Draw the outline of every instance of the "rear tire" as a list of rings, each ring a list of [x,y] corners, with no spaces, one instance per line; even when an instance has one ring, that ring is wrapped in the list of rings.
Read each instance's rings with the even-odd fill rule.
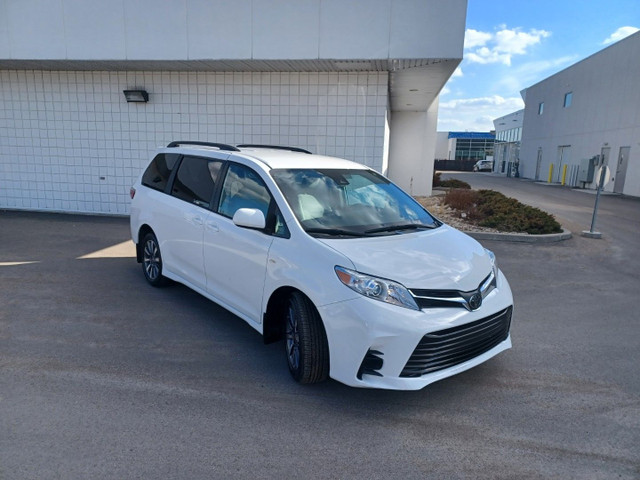
[[[327,379],[329,371],[329,355],[328,344],[323,324],[315,308],[308,298],[299,292],[293,292],[288,299],[285,312],[285,350],[288,366],[291,374],[298,383],[305,384],[319,383]]]
[[[163,266],[162,262],[162,258],[159,245],[156,237],[151,231],[144,236],[142,243],[142,267],[145,278],[149,284],[155,287],[161,287],[168,284],[168,279],[162,275],[162,270]]]

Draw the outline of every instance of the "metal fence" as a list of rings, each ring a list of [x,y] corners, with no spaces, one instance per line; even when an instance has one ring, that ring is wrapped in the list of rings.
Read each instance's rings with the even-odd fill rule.
[[[434,162],[434,170],[442,170],[465,171],[472,171],[473,167],[477,160],[440,160],[436,159]]]

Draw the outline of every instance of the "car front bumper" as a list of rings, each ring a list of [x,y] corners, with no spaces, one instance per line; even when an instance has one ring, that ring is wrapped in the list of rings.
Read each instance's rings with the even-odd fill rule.
[[[489,293],[478,310],[469,311],[464,308],[431,308],[417,311],[388,304],[364,297],[323,306],[318,309],[325,325],[330,350],[330,376],[336,380],[355,387],[407,390],[418,390],[429,384],[456,374],[478,365],[512,346],[509,332],[513,302],[510,288],[504,276],[499,272],[498,287]],[[448,331],[466,339],[452,346],[447,353],[436,353],[446,357],[447,361],[442,362],[443,368],[430,368],[421,376],[408,376],[406,367],[418,344],[429,334]],[[501,313],[508,316],[504,323],[506,328],[489,342],[474,339],[484,327],[480,326],[467,332],[465,327],[481,324],[483,320],[491,319]],[[423,356],[422,352],[417,352],[413,359]],[[451,351],[455,351],[451,362]],[[471,337],[472,343],[466,342]]]

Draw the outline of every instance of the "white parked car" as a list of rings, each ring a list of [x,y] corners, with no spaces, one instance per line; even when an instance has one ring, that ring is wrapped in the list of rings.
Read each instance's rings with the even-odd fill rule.
[[[159,151],[131,190],[131,232],[146,280],[153,286],[164,285],[168,279],[180,282],[238,315],[263,335],[266,343],[283,340],[289,371],[299,383],[315,383],[330,377],[351,386],[413,390],[468,369],[511,347],[510,330],[513,300],[508,282],[497,267],[494,255],[468,236],[440,222],[408,195],[380,174],[360,164],[341,159],[317,155],[290,147],[240,146],[194,142],[174,142]]]
[[[480,160],[474,164],[473,169],[474,172],[485,171],[492,171],[493,169],[493,160],[489,160],[485,159],[484,160]]]

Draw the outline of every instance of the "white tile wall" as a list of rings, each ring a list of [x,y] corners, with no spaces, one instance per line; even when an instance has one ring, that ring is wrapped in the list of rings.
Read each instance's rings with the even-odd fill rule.
[[[127,214],[129,210],[129,188],[158,147],[175,140],[199,140],[229,143],[255,143],[299,146],[320,154],[349,158],[381,171],[382,165],[388,82],[388,73],[197,73],[151,72],[2,71],[0,75],[0,208],[12,208],[112,214]],[[144,88],[151,94],[148,104],[126,103],[122,90],[136,87]]]

